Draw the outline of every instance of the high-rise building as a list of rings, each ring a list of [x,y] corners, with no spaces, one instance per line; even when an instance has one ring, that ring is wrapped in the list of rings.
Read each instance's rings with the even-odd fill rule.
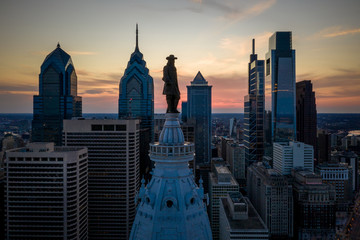
[[[335,227],[336,195],[335,187],[329,184],[323,183],[321,176],[302,168],[292,170],[292,175],[294,179],[293,183],[294,203],[294,232],[297,239],[335,239]]]
[[[288,239],[293,237],[293,198],[292,187],[287,178],[276,170],[267,168],[260,162],[251,165],[247,171],[247,181],[248,197],[267,226],[273,239]]]
[[[220,221],[219,223],[220,211],[220,199],[226,197],[229,192],[239,192],[239,186],[237,182],[227,167],[222,165],[215,165],[214,168],[215,171],[209,173],[209,194],[210,204],[209,209],[210,221],[213,235],[213,239],[215,240],[219,239],[219,234],[220,230],[219,227]]]
[[[302,167],[312,172],[314,171],[314,159],[313,146],[309,145],[299,142],[294,142],[290,141],[292,142],[276,143],[273,144],[273,165],[274,169],[278,171],[284,175],[290,175],[292,169],[298,167]]]
[[[123,76],[120,81],[119,90],[119,94],[118,115],[119,119],[134,118],[140,119],[140,142],[141,146],[140,151],[140,176],[147,178],[149,177],[149,173],[152,167],[151,162],[148,155],[150,142],[154,142],[154,88],[153,79],[149,74],[149,70],[146,66],[146,62],[143,58],[143,54],[139,51],[138,36],[138,25],[136,25],[136,40],[135,51],[132,53],[126,69]]]
[[[64,120],[63,145],[68,146],[88,147],[88,165],[89,171],[88,188],[89,192],[88,197],[88,201],[89,239],[128,239],[133,221],[136,213],[135,197],[136,193],[140,186],[139,172],[140,130],[138,119],[118,120],[80,120]]]
[[[296,141],[296,106],[295,65],[295,51],[292,47],[292,32],[276,32],[269,38],[269,50],[266,55],[265,66],[265,110],[269,112],[271,118],[269,123],[268,132],[271,143],[267,143],[267,147],[272,147],[272,142]]]
[[[33,110],[32,133],[32,142],[55,142],[56,145],[61,145],[61,140],[63,123],[63,119],[70,119],[73,117],[82,117],[82,101],[81,97],[77,96],[77,77],[73,63],[70,56],[66,52],[61,49],[60,44],[58,44],[56,49],[47,56],[41,66],[41,72],[39,76],[39,95],[35,95],[33,98]]]
[[[245,171],[246,167],[245,160],[245,149],[244,144],[242,144],[231,142],[227,142],[227,152],[226,150],[227,158],[226,158],[229,165],[229,169],[238,183],[242,186],[246,185],[246,176]]]
[[[248,198],[242,196],[241,192],[233,192],[228,194],[226,198],[221,198],[220,201],[220,240],[232,240],[245,239],[249,240],[256,239],[269,239],[269,231],[265,224],[251,203]]]
[[[187,119],[194,118],[196,126],[195,129],[195,164],[197,167],[201,165],[209,165],[211,160],[211,90],[212,86],[209,86],[207,82],[199,71],[196,76],[192,82],[190,86],[187,86]]]
[[[36,240],[43,239],[88,239],[88,204],[87,200],[88,192],[87,184],[88,176],[88,160],[86,148],[54,147],[54,143],[39,143],[31,143],[26,147],[6,151],[6,185],[5,189],[6,215],[6,239],[32,239]]]
[[[296,114],[297,136],[297,141],[313,146],[314,150],[314,155],[316,155],[317,149],[317,117],[316,102],[315,93],[313,90],[312,84],[310,80],[304,80],[296,83]]]
[[[257,60],[257,54],[255,54],[255,40],[253,39],[252,53],[250,56],[250,61],[248,65],[248,94],[244,98],[244,136],[245,154],[246,162],[247,166],[248,166],[257,161],[262,160],[264,153],[264,60]]]
[[[181,120],[182,122],[186,122],[187,120],[187,102],[185,101],[184,100],[181,104]]]
[[[135,51],[132,53],[126,69],[123,76],[120,81],[119,90],[119,96],[118,113],[119,119],[130,117],[141,118],[140,127],[143,128],[150,128],[150,133],[151,141],[155,140],[154,139],[154,89],[153,78],[149,74],[149,70],[146,66],[146,62],[143,58],[143,54],[140,52],[138,42],[138,27],[136,24],[136,42]]]
[[[142,184],[137,199],[139,203],[135,220],[132,227],[130,238],[132,240],[159,239],[187,240],[185,239],[211,240],[212,238],[209,221],[204,202],[205,197],[204,190],[202,186],[202,180],[200,180],[200,188],[196,185],[192,171],[189,169],[188,164],[194,157],[194,143],[184,142],[184,137],[180,127],[178,113],[167,113],[164,127],[160,135],[159,142],[150,145],[150,159],[155,162],[155,168],[153,169],[151,181],[145,186],[145,180],[142,180]]]
[[[354,192],[358,190],[359,186],[359,176],[358,172],[359,168],[359,159],[358,155],[354,152],[350,151],[345,151],[341,152],[338,152],[334,154],[333,154],[332,158],[336,159],[333,161],[336,162],[341,163],[339,162],[346,163],[352,167],[352,189]]]

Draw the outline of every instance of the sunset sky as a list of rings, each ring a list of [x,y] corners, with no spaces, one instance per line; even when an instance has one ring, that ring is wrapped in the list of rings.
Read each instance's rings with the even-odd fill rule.
[[[78,78],[78,94],[83,97],[83,113],[117,113],[118,90],[120,81],[135,46],[135,24],[139,23],[139,46],[153,78],[155,87],[155,112],[165,112],[165,98],[162,94],[162,69],[166,62],[166,56],[173,53],[178,59],[175,63],[177,69],[182,101],[186,99],[186,88],[199,70],[212,87],[212,107],[214,113],[243,113],[243,98],[247,93],[247,70],[252,38],[256,38],[256,52],[259,58],[263,60],[267,49],[269,36],[276,31],[293,31],[293,47],[296,51],[296,81],[312,80],[316,94],[317,107],[318,113],[360,113],[360,0],[354,0],[158,0],[101,0],[2,0],[0,4],[0,113],[32,113],[32,96],[38,94],[38,90],[40,67],[46,55],[54,49],[59,41],[62,49],[71,55]]]

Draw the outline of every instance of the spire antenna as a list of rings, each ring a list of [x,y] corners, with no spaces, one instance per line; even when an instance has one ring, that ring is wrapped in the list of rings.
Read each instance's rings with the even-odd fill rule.
[[[138,25],[136,22],[136,50],[138,50]]]
[[[60,43],[58,41],[57,48],[60,48]]]
[[[255,39],[252,39],[252,54],[255,54]]]

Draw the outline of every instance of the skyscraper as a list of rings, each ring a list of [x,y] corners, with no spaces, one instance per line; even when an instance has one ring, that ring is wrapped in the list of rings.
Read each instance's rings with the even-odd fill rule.
[[[146,62],[143,58],[143,54],[139,51],[138,36],[138,25],[136,25],[136,42],[135,51],[132,53],[126,69],[123,76],[120,81],[119,88],[119,94],[118,115],[119,119],[130,118],[137,118],[141,120],[140,123],[140,177],[144,176],[148,179],[150,169],[152,168],[150,160],[148,155],[149,151],[149,144],[154,141],[154,88],[153,79],[149,74],[149,70],[146,66]]]
[[[188,110],[187,118],[189,119],[194,118],[196,127],[195,128],[195,163],[196,167],[202,165],[206,165],[210,164],[211,158],[211,90],[212,86],[209,86],[207,81],[204,78],[200,72],[198,72],[190,86],[187,86],[187,112]]]
[[[273,144],[273,165],[274,169],[284,175],[290,175],[292,169],[297,167],[301,167],[311,172],[314,172],[314,159],[313,146],[309,145],[299,142],[294,142],[290,142],[276,143]]]
[[[271,112],[270,123],[269,130],[266,134],[270,134],[269,139],[272,141],[266,145],[271,147],[272,142],[281,142],[293,140],[294,142],[296,139],[296,106],[295,102],[296,98],[295,85],[295,51],[292,47],[292,32],[276,32],[269,38],[269,50],[266,55],[265,80],[265,110]]]
[[[255,54],[255,40],[253,39],[252,53],[250,56],[250,61],[248,65],[248,95],[245,96],[244,101],[244,134],[245,156],[247,166],[248,166],[256,161],[262,160],[264,152],[264,60],[257,60],[257,54]]]
[[[54,147],[54,143],[31,143],[26,147],[14,149],[7,151],[6,170],[6,193],[5,197],[6,207],[6,239],[59,239],[77,239],[86,240],[88,233],[88,203],[87,199],[88,193],[87,183],[88,177],[88,165],[87,148]]]
[[[61,145],[61,140],[63,123],[63,119],[70,119],[73,117],[82,117],[82,101],[81,97],[77,96],[77,76],[70,55],[61,49],[60,44],[58,44],[56,49],[47,56],[41,66],[41,72],[39,76],[39,95],[35,95],[33,98],[33,114],[32,129],[32,142],[55,142],[56,145]]]
[[[296,83],[296,114],[297,136],[297,141],[313,146],[315,155],[316,155],[317,151],[317,146],[316,142],[317,138],[317,114],[316,105],[315,92],[313,91],[312,84],[310,80],[304,80]]]
[[[140,146],[139,137],[139,120],[135,119],[121,120],[83,120],[64,120],[63,145],[70,146],[87,147],[88,151],[88,163],[89,173],[88,186],[89,192],[88,197],[89,213],[89,239],[128,239],[133,221],[135,216],[135,195],[140,186],[139,171],[139,150]]]
[[[181,130],[178,117],[179,113],[167,113],[164,127],[160,135],[159,142],[150,145],[150,159],[155,162],[155,166],[151,180],[145,188],[145,180],[142,180],[142,184],[138,196],[139,203],[135,220],[131,231],[130,240],[163,239],[184,240],[189,239],[208,240],[212,239],[209,221],[204,202],[205,197],[204,190],[202,186],[202,180],[200,180],[200,187],[197,187],[191,170],[189,169],[188,164],[194,157],[194,143],[184,142],[184,136]]]
[[[136,24],[136,42],[135,51],[132,53],[126,69],[123,76],[120,81],[119,90],[119,96],[118,113],[119,119],[130,117],[141,118],[140,128],[142,129],[146,128],[150,129],[150,138],[153,142],[154,128],[154,89],[153,78],[149,74],[149,70],[146,66],[146,62],[143,58],[143,54],[140,52],[138,42],[138,27]]]

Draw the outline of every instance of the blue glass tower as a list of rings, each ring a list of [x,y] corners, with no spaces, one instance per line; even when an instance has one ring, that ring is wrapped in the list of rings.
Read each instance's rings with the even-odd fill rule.
[[[200,166],[204,164],[209,164],[211,160],[211,90],[212,86],[209,86],[207,82],[199,71],[196,76],[192,82],[190,86],[187,86],[187,115],[188,119],[194,118],[196,123],[195,132],[195,163],[196,167]]]
[[[140,129],[150,129],[150,141],[153,141],[154,131],[154,93],[153,78],[149,74],[149,70],[146,66],[146,63],[143,58],[143,54],[139,51],[138,42],[138,25],[136,25],[136,44],[135,51],[132,53],[126,69],[123,76],[120,81],[119,90],[119,96],[118,113],[119,119],[130,117],[141,118]]]
[[[77,76],[70,55],[61,49],[60,44],[58,44],[56,49],[47,56],[41,66],[41,72],[39,76],[39,95],[35,95],[33,98],[33,110],[32,133],[32,141],[37,142],[55,142],[56,145],[61,145],[62,139],[63,119],[70,119],[73,117],[82,117],[82,101],[81,97],[77,96]]]
[[[245,156],[247,166],[253,163],[262,159],[264,152],[264,60],[257,60],[257,54],[255,54],[255,41],[253,38],[253,44],[252,53],[250,56],[250,61],[248,65],[248,95],[245,96],[244,101],[244,134]]]
[[[295,69],[295,51],[292,47],[292,32],[276,32],[269,38],[269,50],[266,56],[266,69],[265,104],[265,109],[268,111],[269,117],[267,136],[267,145],[271,146],[273,142],[286,142],[296,140],[296,92]]]

